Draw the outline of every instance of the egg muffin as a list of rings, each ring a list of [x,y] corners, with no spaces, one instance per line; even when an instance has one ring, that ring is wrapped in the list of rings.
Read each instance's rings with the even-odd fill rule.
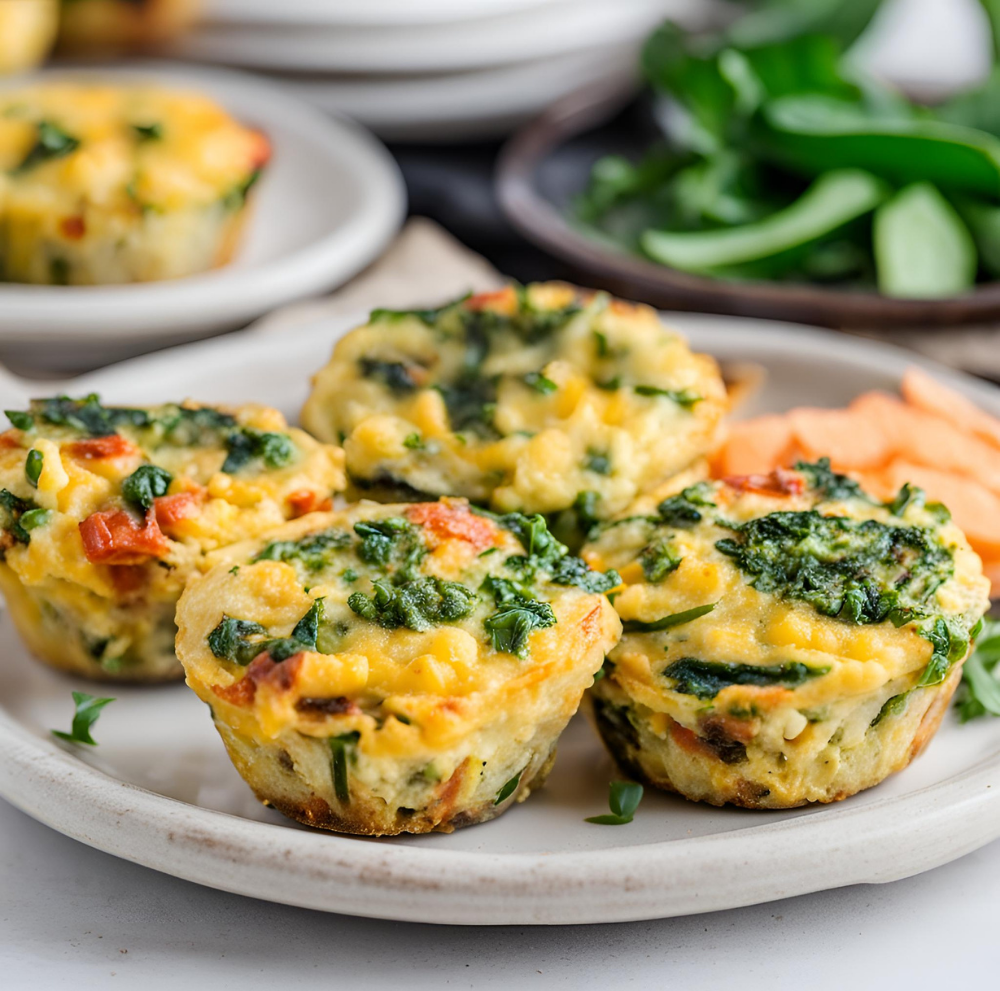
[[[368,323],[338,341],[329,364],[319,372],[301,418],[306,428],[325,441],[344,443],[350,482],[377,499],[446,495],[462,496],[502,512],[562,514],[560,537],[623,511],[635,497],[690,464],[710,448],[726,404],[725,388],[713,359],[692,353],[681,338],[665,328],[652,308],[554,283],[517,287],[466,298],[435,310],[408,312],[375,310]]]
[[[332,495],[344,488],[343,452],[288,426],[277,410],[249,405],[228,410],[190,404],[135,408],[107,407],[92,395],[77,400],[61,397],[34,401],[27,412],[7,412],[14,427],[0,434],[0,587],[20,634],[36,657],[59,669],[100,680],[155,681],[177,678],[183,673],[173,651],[175,605],[187,578],[205,565],[207,552],[251,537],[311,511],[330,508]]]
[[[0,93],[0,280],[53,285],[117,284],[172,279],[201,273],[228,261],[236,248],[253,190],[271,151],[265,136],[239,123],[213,101],[201,94],[142,86],[113,86],[79,82],[59,82]]]
[[[261,800],[304,824],[343,832],[374,835],[444,831],[492,818],[541,785],[554,757],[556,741],[620,632],[620,622],[603,592],[617,584],[618,576],[593,572],[552,537],[540,516],[475,514],[464,500],[388,505],[365,502],[284,525],[261,539],[215,553],[216,567],[191,581],[178,606],[177,650],[191,687],[211,708],[214,722],[237,769]]]
[[[625,630],[594,688],[593,711],[601,736],[624,770],[655,786],[716,805],[730,803],[750,808],[781,808],[838,800],[874,785],[909,763],[933,736],[956,687],[975,627],[987,608],[989,587],[979,560],[943,506],[926,502],[920,490],[907,485],[890,504],[878,503],[823,461],[773,473],[691,486],[606,526],[583,554],[593,566],[619,568],[626,587],[613,599]]]
[[[126,52],[157,46],[176,38],[193,24],[202,5],[201,0],[63,0],[59,30],[59,45],[61,50],[75,54],[102,54]]]
[[[59,11],[58,0],[1,0],[0,5],[0,75],[23,71],[32,67],[45,58],[54,42],[58,25]]]

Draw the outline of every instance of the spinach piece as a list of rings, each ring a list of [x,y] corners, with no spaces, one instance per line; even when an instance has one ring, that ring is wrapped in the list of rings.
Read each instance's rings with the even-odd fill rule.
[[[33,448],[27,452],[25,467],[25,473],[26,479],[32,487],[37,488],[39,479],[44,465],[44,457],[41,451]]]
[[[795,464],[795,469],[806,477],[810,489],[827,500],[834,501],[857,499],[867,502],[872,502],[858,484],[848,476],[832,471],[829,457],[823,457],[813,464],[800,461]]]
[[[522,659],[526,658],[529,638],[533,630],[550,627],[556,624],[556,617],[549,603],[533,599],[523,586],[504,579],[488,576],[484,582],[484,588],[493,595],[497,611],[484,621],[484,626],[491,639],[493,650],[510,653]]]
[[[334,553],[350,545],[351,537],[346,531],[332,528],[321,532],[305,536],[296,540],[285,540],[271,541],[253,557],[252,561],[270,560],[288,562],[300,562],[307,571],[319,571],[328,566]]]
[[[609,807],[612,813],[585,818],[586,822],[605,825],[619,825],[631,823],[643,796],[644,790],[642,785],[634,782],[620,781],[610,782],[609,797]]]
[[[879,711],[870,724],[871,728],[877,726],[887,717],[901,713],[907,708],[910,692],[904,692],[889,698],[882,706]]]
[[[238,427],[238,421],[231,415],[209,407],[189,408],[170,404],[159,409],[151,424],[160,430],[165,441],[171,444],[182,447],[201,446],[213,446],[221,444],[230,431]]]
[[[959,690],[957,705],[960,720],[964,722],[987,715],[1000,716],[1000,630],[1000,621],[985,621],[975,643],[975,647],[963,667],[963,680]]]
[[[648,397],[665,397],[670,399],[678,405],[686,409],[691,409],[694,405],[703,400],[702,396],[689,389],[672,389],[662,388],[650,385],[635,385],[632,390],[638,395]]]
[[[263,432],[250,428],[241,428],[232,432],[225,441],[227,456],[221,468],[222,473],[233,474],[255,459],[261,459],[269,469],[277,469],[287,465],[294,459],[295,447],[289,435],[275,432]]]
[[[587,470],[605,476],[610,476],[612,473],[612,461],[609,454],[589,448],[585,465]]]
[[[499,436],[493,425],[493,417],[496,407],[498,377],[483,377],[478,372],[466,371],[452,384],[441,383],[434,387],[441,393],[449,415],[449,422],[452,432],[470,431],[486,439]]]
[[[173,478],[170,472],[155,465],[147,464],[139,467],[122,482],[121,489],[123,498],[129,503],[143,510],[148,510],[153,507],[155,499],[165,495]]]
[[[723,689],[732,685],[739,685],[796,687],[811,678],[829,673],[830,667],[810,667],[800,662],[790,662],[774,665],[756,665],[705,661],[690,657],[685,657],[668,665],[662,672],[663,676],[674,680],[673,690],[705,700],[713,698]]]
[[[621,584],[620,575],[613,569],[603,572],[594,570],[581,558],[567,554],[555,561],[549,570],[550,579],[554,584],[566,586],[572,585],[591,593],[604,594]]]
[[[936,589],[952,575],[954,568],[952,551],[935,540],[932,533],[922,528],[892,526],[873,520],[857,521],[837,516],[826,517],[815,511],[775,512],[732,527],[736,537],[717,541],[715,547],[751,577],[750,586],[760,591],[810,603],[819,613],[857,624],[878,623],[888,619],[900,626],[922,616]]]
[[[478,601],[476,594],[461,584],[427,576],[393,585],[383,580],[373,581],[374,591],[371,597],[360,591],[352,593],[347,600],[348,607],[359,616],[384,628],[393,629],[403,627],[420,632],[448,622],[452,622],[470,614]]]
[[[658,583],[662,581],[671,573],[679,567],[682,559],[673,547],[669,537],[658,537],[645,546],[638,557],[646,581],[652,583]]]
[[[390,391],[396,394],[403,394],[417,390],[420,386],[420,380],[423,376],[424,370],[412,364],[401,361],[387,361],[363,356],[358,363],[363,377],[375,380],[386,386]]]
[[[155,122],[145,124],[132,124],[131,128],[136,139],[141,143],[147,141],[154,141],[162,139],[163,135],[163,129],[162,124]]]
[[[54,511],[38,508],[28,510],[21,515],[19,522],[20,526],[26,531],[31,531],[50,522],[54,515]]]
[[[2,513],[0,517],[0,524],[17,542],[27,545],[30,541],[29,528],[24,525],[24,518],[28,513],[39,510],[33,501],[19,498],[5,488],[0,488],[0,509]]]
[[[148,411],[142,409],[102,406],[97,393],[92,393],[81,399],[73,399],[65,395],[31,401],[31,412],[46,423],[59,426],[65,426],[84,432],[93,437],[109,436],[117,432],[118,426],[147,427],[152,421]]]
[[[968,636],[944,619],[938,618],[931,626],[920,631],[920,635],[932,644],[932,655],[916,686],[923,687],[937,685],[945,680],[953,664],[961,659],[968,648],[969,640]]]
[[[652,622],[643,622],[635,620],[627,620],[623,622],[623,632],[653,632],[665,630],[688,623],[710,613],[718,603],[708,603],[680,612],[668,615]]]
[[[57,125],[49,121],[42,120],[36,124],[36,139],[24,158],[11,174],[18,175],[29,171],[41,163],[70,155],[81,145],[78,139],[74,137]]]
[[[323,617],[323,598],[314,599],[306,614],[299,620],[289,637],[258,640],[248,639],[267,632],[264,627],[253,621],[243,620],[224,615],[221,621],[208,635],[207,641],[213,656],[245,667],[260,654],[267,653],[276,662],[281,662],[303,651],[316,651],[320,625]]]
[[[6,410],[5,413],[13,427],[24,431],[28,431],[32,429],[34,425],[34,417],[29,413],[21,411]]]
[[[896,497],[887,504],[887,508],[895,516],[901,516],[909,506],[921,507],[925,504],[926,498],[923,490],[906,482],[900,489]]]
[[[498,791],[494,803],[495,806],[502,804],[505,801],[515,792],[519,784],[520,779],[524,772],[524,768],[513,777],[506,782]]]
[[[434,327],[441,317],[458,306],[472,295],[468,293],[461,297],[436,308],[408,310],[395,310],[383,308],[378,308],[371,311],[369,317],[369,323],[386,322],[393,322],[410,317],[415,317],[429,327]]]
[[[684,489],[681,493],[664,499],[657,508],[660,520],[663,524],[678,528],[689,528],[702,521],[704,508],[715,508],[715,504],[710,497],[713,492],[711,484],[705,482],[701,482]]]
[[[335,795],[340,802],[345,803],[350,802],[349,785],[349,763],[355,763],[357,759],[356,747],[360,739],[360,731],[353,731],[328,738],[328,744],[331,750],[332,774]]]
[[[52,735],[66,742],[96,746],[97,742],[93,738],[90,731],[94,724],[100,716],[104,706],[116,700],[112,698],[98,698],[85,693],[73,691],[72,696],[74,702],[75,710],[70,732],[51,730]]]
[[[547,395],[558,391],[558,385],[553,381],[540,372],[529,372],[524,377],[525,384],[539,393]]]
[[[400,582],[416,579],[416,570],[427,551],[420,529],[401,517],[390,517],[379,520],[361,521],[355,524],[354,531],[361,539],[356,552],[361,560],[387,573],[393,573],[393,581]]]
[[[403,446],[408,449],[413,450],[423,450],[426,446],[419,433],[415,432],[406,436],[403,441]]]
[[[259,180],[263,172],[263,168],[255,168],[246,179],[239,183],[220,198],[223,209],[235,212],[244,206],[249,193]]]

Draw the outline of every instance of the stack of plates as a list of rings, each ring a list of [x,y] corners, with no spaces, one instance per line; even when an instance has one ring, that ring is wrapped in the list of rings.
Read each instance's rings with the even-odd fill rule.
[[[177,44],[174,52],[183,58],[238,66],[272,74],[305,99],[324,109],[351,115],[386,138],[397,140],[445,140],[499,136],[540,111],[548,104],[583,84],[606,80],[609,85],[625,85],[636,76],[636,55],[643,39],[666,16],[689,23],[708,17],[719,6],[712,0],[368,0],[203,0],[206,14],[201,25]]]

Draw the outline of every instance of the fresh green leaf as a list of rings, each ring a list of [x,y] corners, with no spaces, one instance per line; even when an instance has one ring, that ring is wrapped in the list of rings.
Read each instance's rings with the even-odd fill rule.
[[[173,476],[163,468],[150,464],[144,464],[123,480],[121,488],[123,498],[132,505],[147,511],[153,507],[155,499],[166,495]]]
[[[114,698],[98,698],[85,693],[73,691],[72,696],[74,702],[75,710],[70,732],[51,730],[52,735],[67,742],[96,746],[96,741],[92,738],[91,729],[101,714],[104,707],[115,700]]]
[[[625,781],[615,781],[610,783],[609,794],[609,807],[612,813],[586,818],[586,822],[605,825],[620,825],[627,824],[633,821],[635,813],[642,799],[644,790],[641,784]]]
[[[920,630],[920,635],[932,643],[932,655],[918,682],[916,687],[925,687],[939,684],[945,680],[953,664],[964,656],[969,646],[969,637],[942,618],[938,618],[930,627]]]
[[[519,784],[524,769],[506,782],[497,793],[494,803],[495,806],[500,805],[514,794]]]
[[[28,451],[25,464],[25,475],[27,480],[32,487],[37,488],[39,478],[43,469],[44,461],[43,453],[35,448]]]
[[[655,632],[670,629],[693,621],[711,612],[718,603],[708,603],[680,612],[668,615],[652,622],[643,622],[635,620],[627,620],[623,622],[623,632]]]

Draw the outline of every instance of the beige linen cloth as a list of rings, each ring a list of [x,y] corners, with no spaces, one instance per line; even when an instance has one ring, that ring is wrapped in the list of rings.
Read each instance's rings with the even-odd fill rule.
[[[289,331],[319,318],[360,313],[376,307],[406,309],[435,306],[468,292],[498,287],[504,279],[483,257],[468,249],[432,220],[413,218],[380,259],[328,297],[288,306],[256,321],[250,331],[261,333]],[[1000,330],[992,325],[929,330],[859,331],[860,336],[871,337],[922,353],[940,362],[1000,381]]]

